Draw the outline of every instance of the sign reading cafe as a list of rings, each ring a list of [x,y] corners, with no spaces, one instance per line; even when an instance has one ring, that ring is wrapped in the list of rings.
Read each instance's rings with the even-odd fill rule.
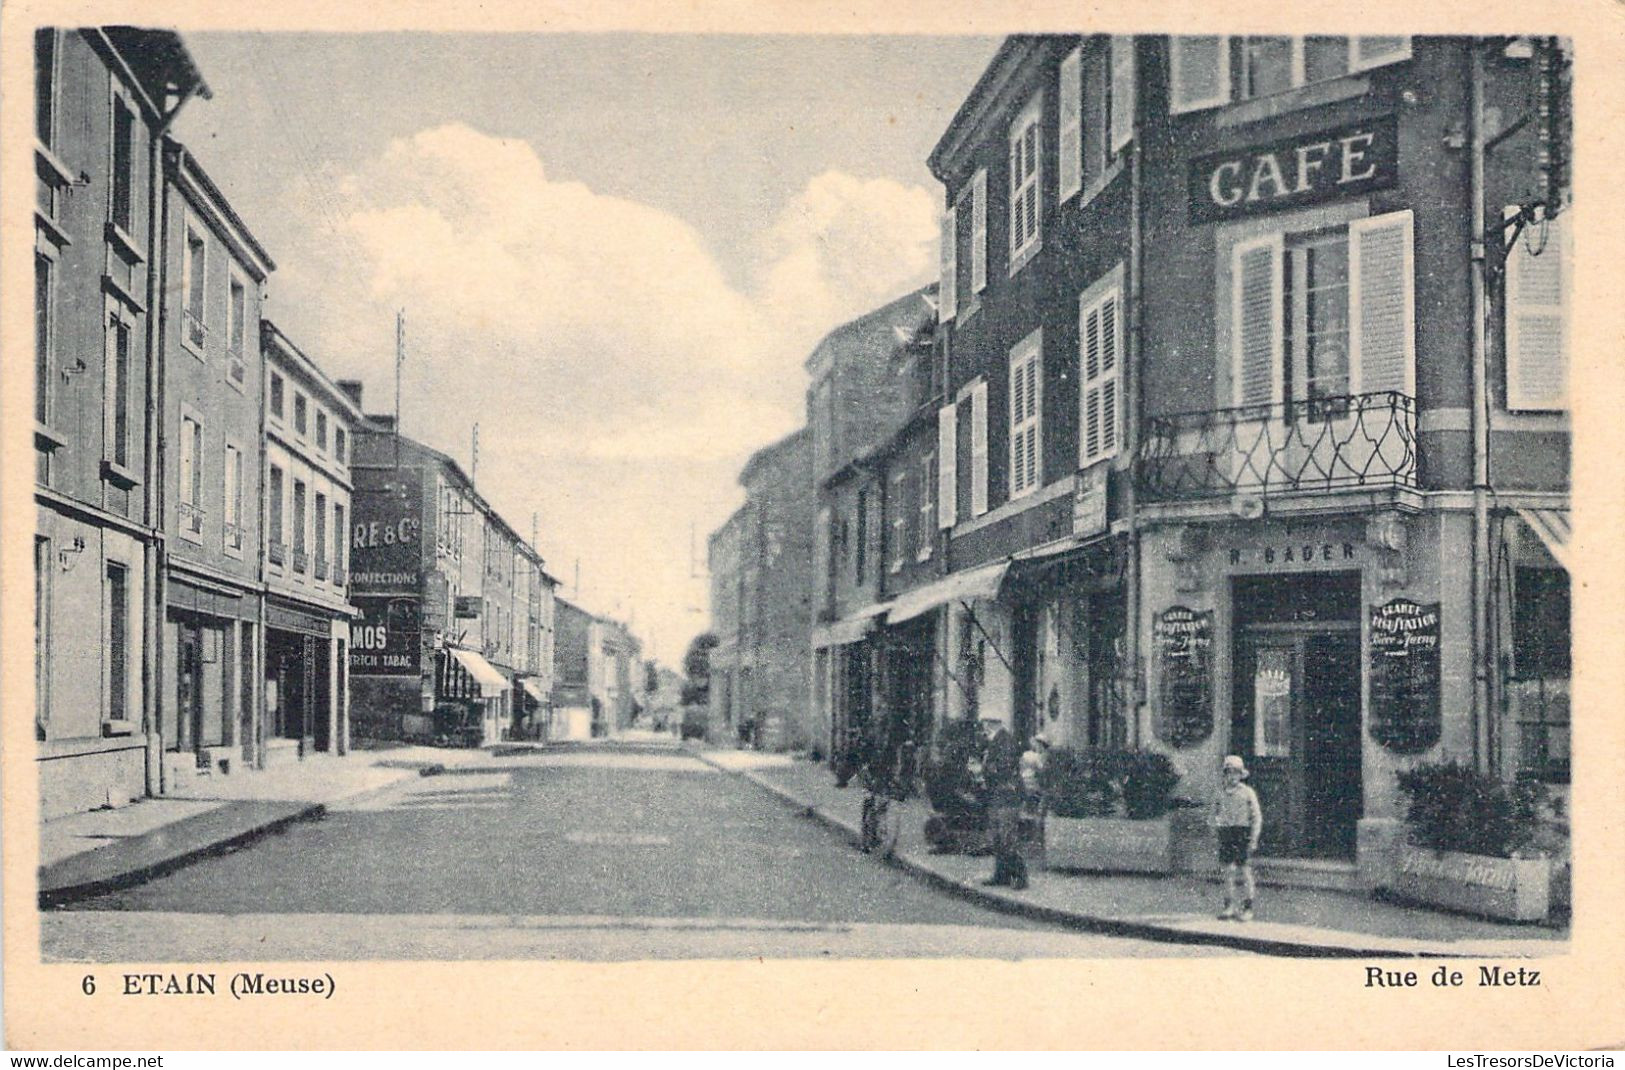
[[[1187,190],[1192,222],[1212,222],[1358,195],[1394,184],[1398,173],[1397,119],[1391,115],[1274,142],[1206,155],[1190,161]]]

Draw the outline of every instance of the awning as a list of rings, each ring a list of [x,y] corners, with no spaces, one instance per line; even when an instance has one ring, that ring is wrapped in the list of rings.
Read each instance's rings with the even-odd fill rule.
[[[478,684],[483,697],[497,697],[510,686],[506,677],[477,652],[450,647],[450,652]]]
[[[900,623],[917,617],[947,603],[996,597],[1011,563],[1007,559],[954,574],[920,588],[904,593],[894,600],[888,613],[888,623]]]
[[[813,647],[818,648],[843,645],[859,641],[872,632],[880,617],[891,608],[891,603],[875,603],[848,615],[833,623],[815,628],[813,632]]]
[[[537,703],[544,706],[549,704],[550,698],[547,690],[538,679],[526,677],[519,681],[524,691]]]
[[[1542,541],[1553,558],[1566,570],[1570,570],[1568,552],[1571,530],[1569,511],[1564,509],[1517,508],[1518,514]]]

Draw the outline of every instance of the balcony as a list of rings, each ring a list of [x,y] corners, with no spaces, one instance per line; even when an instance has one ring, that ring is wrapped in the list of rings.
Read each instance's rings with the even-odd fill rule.
[[[202,535],[205,511],[192,502],[180,501],[177,506],[181,532],[193,535]]]
[[[1268,496],[1354,489],[1380,489],[1416,486],[1415,400],[1403,394],[1385,392],[1153,417],[1146,420],[1137,473],[1138,492],[1148,501],[1182,501],[1229,498],[1236,495]]]
[[[318,580],[325,580],[328,575],[328,563],[325,555],[318,554],[315,558],[314,563],[314,578]]]
[[[278,540],[272,539],[267,541],[267,556],[269,563],[280,566],[284,564],[286,559],[286,547],[284,543]]]
[[[292,566],[295,572],[306,573],[309,567],[309,556],[306,551],[299,549],[294,549],[292,556]]]

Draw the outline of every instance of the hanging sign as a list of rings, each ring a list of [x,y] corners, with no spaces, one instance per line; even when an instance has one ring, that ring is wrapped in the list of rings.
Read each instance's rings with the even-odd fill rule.
[[[1393,185],[1398,176],[1398,142],[1396,117],[1389,115],[1332,129],[1199,157],[1189,162],[1188,197],[1192,222],[1211,222],[1360,195]]]
[[[1419,604],[1407,599],[1395,599],[1372,609],[1370,619],[1370,734],[1377,742],[1396,753],[1415,754],[1434,746],[1441,737],[1440,648],[1440,603]]]
[[[1154,717],[1154,728],[1158,739],[1177,748],[1190,747],[1207,739],[1213,730],[1212,666],[1213,611],[1197,611],[1181,606],[1172,606],[1155,618],[1153,630],[1154,653],[1157,658],[1160,684],[1160,701]]]

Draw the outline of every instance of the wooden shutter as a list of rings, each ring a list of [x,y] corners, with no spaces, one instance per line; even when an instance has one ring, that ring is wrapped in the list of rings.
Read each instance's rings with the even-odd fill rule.
[[[973,177],[972,192],[971,281],[973,292],[980,292],[986,287],[987,277],[987,174],[985,169],[979,169]]]
[[[957,406],[950,404],[939,409],[938,430],[938,527],[951,529],[957,517]]]
[[[1567,215],[1547,222],[1543,229],[1537,224],[1525,230],[1507,256],[1505,282],[1506,408],[1514,410],[1560,410],[1566,407],[1567,354],[1568,340],[1566,309],[1570,278],[1568,239],[1572,220]]]
[[[1233,314],[1232,319],[1232,372],[1233,402],[1237,407],[1270,404],[1281,400],[1283,375],[1282,300],[1282,236],[1276,234],[1237,244],[1232,251]]]
[[[1059,127],[1057,143],[1058,159],[1058,202],[1064,202],[1082,188],[1082,133],[1081,48],[1074,48],[1063,60],[1059,68]]]
[[[1010,432],[1011,468],[1009,486],[1012,497],[1028,492],[1038,485],[1041,472],[1041,361],[1042,345],[1041,336],[1036,336],[1016,346],[1011,359]]]
[[[976,383],[971,392],[971,449],[972,469],[970,485],[972,516],[980,516],[988,511],[988,401],[987,382],[981,381]]]
[[[1119,396],[1120,340],[1119,295],[1115,289],[1103,297],[1084,304],[1080,316],[1081,400],[1082,398],[1080,465],[1085,467],[1116,454],[1120,443]]]
[[[1135,37],[1127,35],[1114,35],[1111,39],[1111,83],[1109,137],[1110,151],[1115,154],[1127,146],[1132,141],[1135,112]]]
[[[1223,36],[1171,36],[1169,40],[1170,54],[1170,111],[1175,114],[1221,105],[1230,100],[1229,39]]]
[[[956,211],[951,205],[942,218],[941,240],[941,275],[939,289],[939,322],[951,321],[956,315],[956,274],[957,270],[956,229]]]
[[[1413,218],[1409,210],[1358,220],[1349,226],[1351,389],[1357,393],[1393,392],[1414,396]]]

